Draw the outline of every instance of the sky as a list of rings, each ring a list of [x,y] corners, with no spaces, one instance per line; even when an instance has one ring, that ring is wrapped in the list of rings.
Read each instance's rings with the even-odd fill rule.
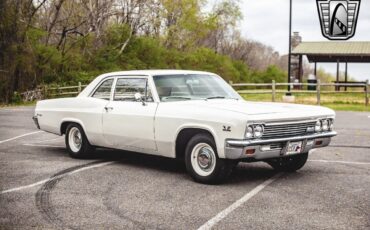
[[[240,3],[241,10],[244,16],[243,20],[240,25],[240,29],[244,37],[261,42],[272,47],[281,54],[288,54],[289,14],[289,0],[241,0]],[[293,0],[292,32],[296,31],[300,33],[304,41],[330,41],[322,36],[318,13],[317,9],[316,0]],[[356,32],[355,36],[348,41],[370,41],[370,0],[362,0]],[[348,64],[349,75],[359,81],[370,80],[370,64]],[[336,73],[336,64],[325,64],[321,63],[317,66],[323,68],[327,71],[334,74]],[[341,71],[344,71],[344,62],[340,67]]]

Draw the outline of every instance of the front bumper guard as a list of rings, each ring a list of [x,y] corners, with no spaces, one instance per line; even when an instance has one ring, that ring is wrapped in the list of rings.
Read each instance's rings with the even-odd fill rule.
[[[315,148],[319,148],[327,146],[330,144],[331,138],[337,135],[337,132],[331,131],[332,132],[319,133],[310,135],[291,137],[272,139],[241,140],[231,139],[227,139],[225,145],[225,158],[230,159],[249,159],[260,160],[272,158],[283,157],[286,152],[286,147],[289,142],[303,141],[303,147],[301,153],[306,153]],[[263,150],[263,146],[274,144],[275,143],[281,143],[283,147],[275,149],[267,150]],[[248,155],[245,152],[249,149],[254,149],[256,153]]]
[[[37,128],[40,129],[40,126],[38,120],[38,116],[36,115],[37,116],[33,116],[32,118]]]

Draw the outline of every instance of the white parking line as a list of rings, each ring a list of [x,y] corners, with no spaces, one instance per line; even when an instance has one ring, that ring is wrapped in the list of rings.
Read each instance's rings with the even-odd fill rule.
[[[277,179],[283,174],[279,173],[262,183],[246,194],[241,198],[219,213],[214,217],[205,223],[205,224],[198,228],[198,230],[206,230],[210,229],[232,212],[239,207],[245,203],[261,191],[267,186],[273,182]]]
[[[44,132],[42,131],[38,131],[34,132],[28,133],[21,135],[17,136],[12,138],[0,141],[0,144],[7,142],[23,137],[39,133]]]
[[[65,148],[65,146],[48,145],[44,144],[22,144],[25,146],[40,147],[45,147],[60,148]]]
[[[347,164],[362,165],[370,165],[370,163],[368,162],[359,162],[343,161],[339,161],[323,160],[309,160],[307,161],[313,162],[328,163],[334,163]]]
[[[76,170],[70,172],[66,174],[64,174],[40,181],[37,182],[32,184],[27,185],[14,188],[6,190],[1,191],[0,194],[3,194],[18,191],[30,188],[32,188],[45,183],[50,180],[56,179],[67,176],[68,175],[76,174],[76,173],[80,172],[94,168],[102,167],[111,164],[115,162],[111,161],[109,162],[105,162],[98,164],[93,165],[86,167],[80,168]]]

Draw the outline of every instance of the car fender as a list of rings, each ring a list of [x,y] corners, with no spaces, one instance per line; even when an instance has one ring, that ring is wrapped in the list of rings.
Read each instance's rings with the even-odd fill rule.
[[[177,128],[176,133],[176,134],[173,139],[173,142],[174,144],[172,148],[172,151],[175,155],[176,153],[176,141],[178,136],[182,130],[187,129],[201,129],[206,131],[210,133],[212,136],[215,142],[217,150],[218,155],[220,158],[224,158],[224,144],[221,140],[220,135],[216,132],[215,128],[210,125],[205,124],[193,123],[185,123],[187,124],[183,124]]]

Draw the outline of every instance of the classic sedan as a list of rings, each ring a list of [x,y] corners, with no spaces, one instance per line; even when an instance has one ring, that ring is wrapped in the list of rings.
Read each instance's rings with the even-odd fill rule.
[[[208,184],[218,183],[227,178],[237,163],[241,161],[246,162],[264,161],[278,171],[296,171],[303,167],[307,160],[309,151],[313,149],[327,146],[336,133],[333,129],[335,114],[333,110],[323,107],[291,104],[273,103],[247,102],[229,85],[218,75],[206,72],[171,70],[148,70],[107,73],[96,78],[75,98],[54,99],[38,101],[33,119],[39,129],[59,135],[65,135],[65,143],[71,157],[82,158],[91,153],[95,147],[103,147],[183,159],[188,172],[195,181]]]

